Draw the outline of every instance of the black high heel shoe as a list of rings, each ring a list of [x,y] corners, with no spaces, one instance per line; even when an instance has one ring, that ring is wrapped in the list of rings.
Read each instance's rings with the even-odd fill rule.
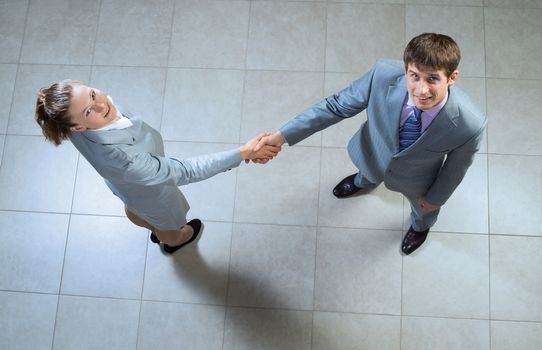
[[[160,244],[160,241],[154,233],[155,232],[151,232],[150,237],[150,238],[153,243]]]
[[[197,243],[201,237],[202,222],[198,219],[194,219],[189,222],[185,225],[191,226],[193,229],[193,234],[191,238],[187,241],[177,246],[170,246],[166,244],[165,243],[163,247],[165,252],[169,254],[172,254],[186,245],[191,243],[193,242]]]

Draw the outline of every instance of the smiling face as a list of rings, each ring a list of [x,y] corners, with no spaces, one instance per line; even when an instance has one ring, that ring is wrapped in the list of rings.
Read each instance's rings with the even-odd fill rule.
[[[90,129],[99,129],[117,120],[117,110],[106,94],[99,90],[82,84],[74,84],[69,111],[72,120],[75,125],[70,131],[81,132]]]
[[[439,104],[445,97],[449,86],[453,85],[457,79],[458,75],[458,71],[456,70],[451,73],[448,78],[444,69],[437,70],[432,68],[423,67],[419,67],[411,63],[409,63],[406,68],[406,83],[408,92],[417,107],[422,110],[427,110]]]

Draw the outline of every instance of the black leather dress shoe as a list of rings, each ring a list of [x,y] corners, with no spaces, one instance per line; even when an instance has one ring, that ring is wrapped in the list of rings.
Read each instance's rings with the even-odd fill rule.
[[[166,253],[172,254],[183,247],[193,242],[196,242],[200,240],[201,234],[202,222],[198,219],[194,219],[189,222],[185,225],[191,226],[193,229],[193,233],[191,238],[187,241],[177,246],[170,246],[166,244],[164,244],[163,248]]]
[[[426,239],[429,229],[422,231],[417,231],[413,230],[412,225],[407,232],[402,242],[402,250],[405,255],[409,255],[422,245]]]
[[[338,185],[337,184],[333,190],[333,194],[338,198],[345,198],[350,196],[360,191],[362,188],[358,187],[354,184],[354,180],[357,174],[357,173],[344,178]]]

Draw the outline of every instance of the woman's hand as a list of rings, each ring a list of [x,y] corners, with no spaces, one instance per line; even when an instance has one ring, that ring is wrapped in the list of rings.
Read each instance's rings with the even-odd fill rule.
[[[271,160],[282,150],[279,144],[279,146],[267,144],[261,144],[262,139],[270,136],[272,134],[269,132],[265,132],[260,134],[254,138],[250,140],[244,145],[240,147],[241,155],[242,159],[247,163],[251,160],[256,163],[264,164]],[[259,149],[256,147],[260,145]]]

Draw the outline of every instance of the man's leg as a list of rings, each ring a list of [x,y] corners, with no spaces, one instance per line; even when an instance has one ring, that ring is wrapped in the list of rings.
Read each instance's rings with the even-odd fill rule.
[[[411,209],[411,222],[412,228],[416,231],[420,232],[428,229],[434,225],[437,219],[440,210],[430,211],[431,212],[425,211],[420,207],[420,198],[413,198],[407,197],[410,203]]]
[[[407,255],[413,252],[423,244],[431,227],[433,226],[437,219],[440,210],[428,211],[423,210],[420,206],[420,199],[418,198],[407,197],[410,203],[411,209],[411,225],[404,238],[402,244],[402,251]]]
[[[371,190],[375,188],[380,184],[378,183],[374,183],[367,178],[362,175],[359,171],[354,178],[354,182],[355,186],[356,186],[363,189]]]

